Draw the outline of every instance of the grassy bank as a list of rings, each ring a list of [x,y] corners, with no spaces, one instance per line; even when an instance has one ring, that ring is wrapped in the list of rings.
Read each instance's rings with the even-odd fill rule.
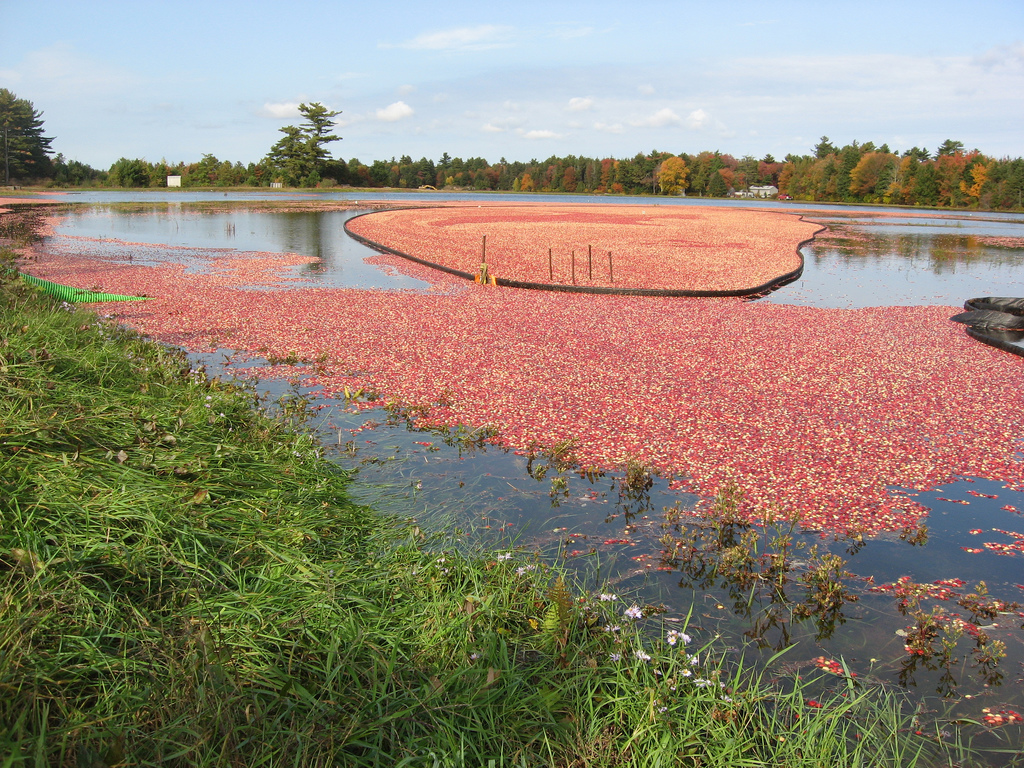
[[[194,372],[181,355],[40,294],[0,267],[0,765],[113,765],[650,766],[904,766],[949,761],[921,736],[900,696],[822,672],[829,682],[776,680],[727,665],[681,625],[661,626],[656,608],[578,591],[550,569],[511,553],[483,552],[471,556],[438,549],[421,531],[354,505],[346,498],[347,479],[302,429],[299,410],[285,402],[273,418],[259,411],[254,394]]]

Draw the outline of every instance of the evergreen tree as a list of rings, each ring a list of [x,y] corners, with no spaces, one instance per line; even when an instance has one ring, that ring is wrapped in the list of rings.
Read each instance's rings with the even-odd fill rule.
[[[50,148],[53,137],[43,137],[42,113],[34,109],[32,102],[18,98],[9,90],[0,87],[0,151],[3,155],[3,177],[5,185],[9,185],[12,179],[34,179],[46,177],[51,173]]]
[[[815,147],[815,158],[822,159],[831,154],[836,154],[836,149],[827,136],[822,136],[820,142]]]
[[[916,176],[913,191],[915,205],[934,206],[939,203],[939,185],[937,175],[934,166],[929,163],[922,165]]]
[[[711,175],[708,185],[708,194],[713,197],[725,197],[728,193],[728,186],[720,171],[716,170]]]
[[[342,138],[329,133],[334,123],[333,119],[341,112],[329,110],[321,104],[315,102],[308,105],[303,103],[299,105],[299,111],[306,120],[301,126],[287,126],[278,130],[286,135],[272,147],[268,156],[269,160],[275,164],[289,183],[296,185],[314,185],[321,177],[321,172],[331,155],[324,145]]]

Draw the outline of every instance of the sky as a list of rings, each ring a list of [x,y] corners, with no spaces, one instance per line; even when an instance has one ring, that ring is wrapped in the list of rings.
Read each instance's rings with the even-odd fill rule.
[[[0,0],[0,85],[40,110],[53,151],[103,170],[121,157],[193,162],[207,154],[245,164],[263,159],[287,125],[300,125],[299,104],[316,102],[339,112],[336,132],[343,140],[327,145],[334,157],[366,163],[398,157],[483,157],[491,163],[570,155],[625,158],[655,150],[678,154],[717,150],[739,158],[809,154],[824,135],[835,145],[872,141],[900,152],[915,146],[934,150],[947,138],[996,158],[1024,156],[1024,3],[1020,0],[861,0],[857,2],[636,0],[473,2],[461,0],[288,1],[182,0]]]

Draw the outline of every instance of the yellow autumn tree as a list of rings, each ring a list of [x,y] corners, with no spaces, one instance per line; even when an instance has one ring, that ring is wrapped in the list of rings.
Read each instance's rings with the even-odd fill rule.
[[[663,161],[658,172],[658,183],[662,193],[669,195],[676,195],[685,189],[689,171],[684,160],[676,156],[672,156]]]
[[[961,191],[977,200],[981,196],[982,190],[988,178],[989,166],[982,162],[978,162],[971,168],[970,174],[974,184],[968,185],[966,180],[960,182]]]

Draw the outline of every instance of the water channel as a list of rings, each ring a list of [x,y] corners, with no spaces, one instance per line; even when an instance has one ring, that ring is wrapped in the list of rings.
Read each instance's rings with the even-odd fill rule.
[[[447,532],[449,546],[495,546],[518,551],[521,558],[552,558],[576,570],[589,589],[616,591],[636,601],[665,605],[668,617],[689,618],[690,632],[756,660],[792,645],[781,662],[791,670],[814,666],[817,658],[841,659],[861,678],[907,688],[931,707],[977,718],[982,707],[1024,709],[1024,633],[1020,609],[991,612],[993,601],[1024,603],[1024,551],[996,552],[979,543],[997,539],[1010,546],[1024,539],[1024,493],[983,478],[970,478],[914,497],[928,508],[927,529],[866,540],[837,540],[795,530],[788,581],[781,593],[766,583],[763,558],[745,575],[717,562],[724,541],[735,542],[745,531],[708,527],[687,515],[695,500],[656,478],[585,475],[553,462],[501,450],[461,433],[411,432],[402,418],[380,411],[353,412],[338,400],[317,399],[295,379],[260,384],[275,395],[287,391],[314,398],[315,424],[332,459],[357,473],[352,493],[360,501]],[[878,209],[764,203],[758,206],[794,210],[834,228],[830,236],[803,247],[804,276],[759,301],[817,307],[944,305],[956,308],[975,296],[1024,296],[1024,215],[968,214],[876,217]],[[388,267],[366,262],[376,254],[345,235],[342,223],[361,210],[328,211],[202,210],[190,202],[266,200],[258,195],[86,193],[66,200],[90,204],[64,209],[57,235],[81,238],[81,251],[189,257],[190,249],[289,252],[315,257],[315,263],[296,272],[304,284],[417,291],[428,285]],[[665,541],[688,537],[702,547],[701,555],[684,562],[664,558]],[[813,575],[844,584],[844,596],[857,599],[826,607]],[[663,199],[556,197],[557,203],[671,204]],[[230,349],[200,358],[211,371],[232,371]],[[772,531],[746,531],[759,555],[771,550]],[[457,201],[544,200],[544,196],[465,195]],[[934,629],[933,653],[908,653],[907,646]],[[871,589],[902,580],[922,587],[911,595]],[[327,201],[375,196],[330,193],[297,197]],[[840,555],[846,565],[828,570],[823,555]],[[979,599],[942,600],[942,588]],[[961,616],[969,628],[956,634],[950,615]],[[989,595],[977,593],[983,581]]]

